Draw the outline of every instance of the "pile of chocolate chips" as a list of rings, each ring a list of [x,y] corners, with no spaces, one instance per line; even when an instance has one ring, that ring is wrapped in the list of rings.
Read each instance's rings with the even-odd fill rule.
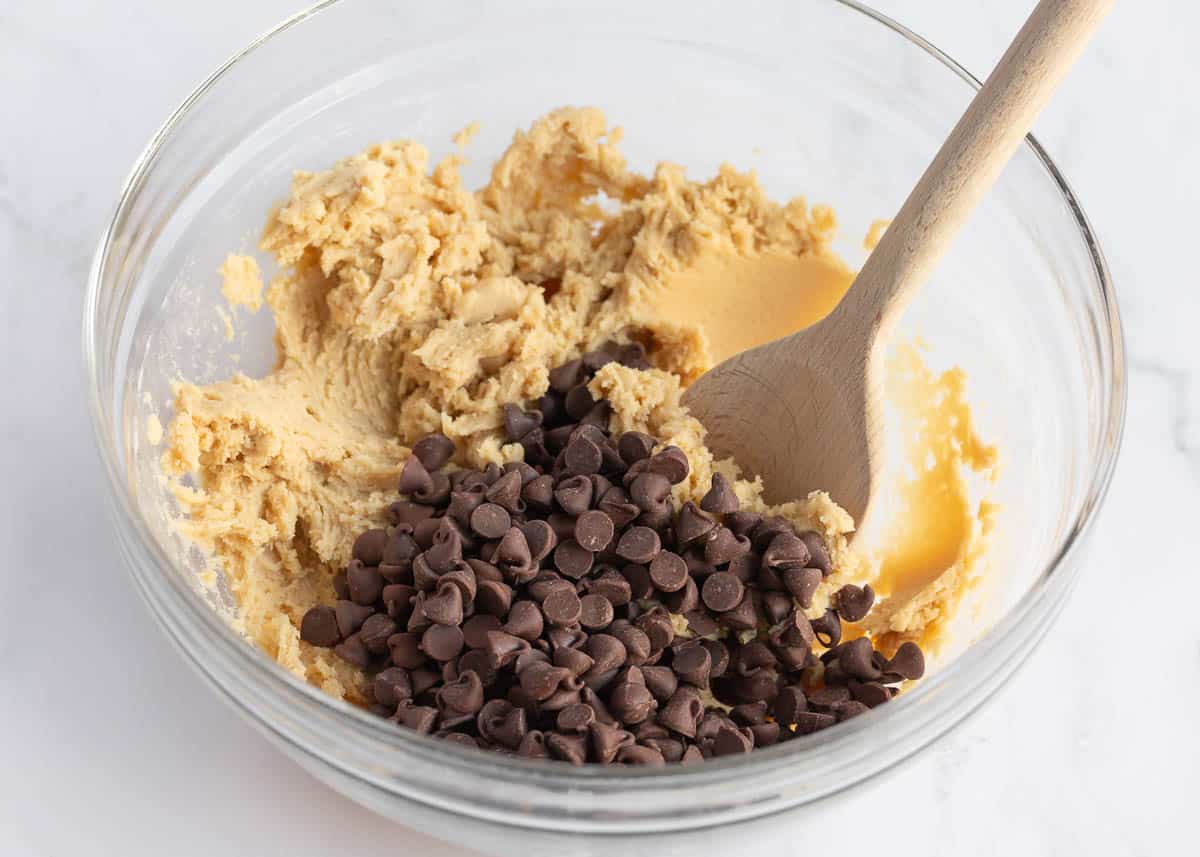
[[[820,618],[806,618],[815,589],[831,571],[826,544],[817,532],[796,532],[788,522],[742,510],[730,485],[718,473],[698,506],[689,501],[676,511],[671,492],[690,472],[686,454],[643,433],[608,434],[609,406],[593,399],[586,386],[595,371],[611,360],[644,369],[645,353],[636,345],[591,352],[550,372],[550,391],[532,409],[504,406],[505,433],[525,449],[525,461],[445,473],[455,445],[439,433],[418,440],[399,480],[401,499],[387,509],[391,527],[366,531],[356,540],[350,565],[334,578],[337,605],[313,607],[302,619],[301,638],[333,651],[373,677],[367,690],[372,710],[405,726],[474,747],[577,763],[663,764],[740,753],[822,729],[888,701],[901,681],[923,675],[923,655],[916,645],[906,642],[888,659],[863,636],[842,643],[842,623],[862,620],[875,600],[870,587],[843,586]]]

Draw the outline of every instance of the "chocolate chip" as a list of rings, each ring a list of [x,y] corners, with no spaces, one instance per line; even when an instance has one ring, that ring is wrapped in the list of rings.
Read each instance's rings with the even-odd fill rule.
[[[754,549],[760,552],[764,551],[778,534],[785,533],[795,535],[795,529],[787,520],[779,516],[769,516],[758,521],[747,534],[751,538]]]
[[[565,409],[570,418],[577,421],[581,420],[588,415],[596,403],[588,389],[586,383],[580,383],[573,387],[566,393],[565,402]]]
[[[612,763],[623,748],[633,746],[635,742],[634,736],[628,731],[613,725],[594,720],[588,727],[591,746],[596,761],[605,764]]]
[[[704,706],[693,687],[684,685],[678,688],[658,714],[657,722],[668,729],[689,738],[695,738],[697,731],[697,727],[704,714]]]
[[[575,358],[549,371],[549,385],[552,390],[561,394],[565,394],[583,380],[584,374],[583,360]]]
[[[675,592],[683,588],[689,578],[687,566],[682,557],[672,552],[663,550],[656,554],[651,561],[648,569],[651,581],[658,590],[665,592]]]
[[[409,457],[402,469],[398,487],[399,494],[412,495],[419,492],[426,493],[433,489],[433,479],[418,457],[414,455]]]
[[[543,415],[540,411],[525,411],[513,404],[505,404],[502,410],[506,436],[507,440],[511,442],[517,442],[531,431],[541,426]]]
[[[523,461],[511,461],[506,463],[501,467],[504,473],[516,472],[520,477],[522,486],[524,486],[540,475],[538,469]]]
[[[705,561],[715,566],[727,563],[733,559],[749,552],[751,548],[750,540],[744,536],[740,537],[734,535],[732,531],[723,526],[716,526],[705,536],[704,549],[704,555]]]
[[[526,640],[532,641],[538,639],[542,634],[544,627],[543,615],[537,604],[531,601],[521,600],[512,604],[503,629],[507,633]]]
[[[410,501],[396,501],[389,505],[387,512],[389,521],[393,525],[408,525],[412,526],[422,521],[429,519],[434,515],[436,510]]]
[[[588,551],[595,552],[602,550],[607,546],[614,536],[614,526],[611,518],[601,510],[590,510],[582,513],[576,520],[574,530],[574,538],[578,545]]]
[[[864,704],[869,708],[877,707],[891,700],[891,692],[881,684],[874,682],[852,682],[849,686],[853,699]]]
[[[508,615],[513,597],[513,589],[505,583],[489,580],[484,580],[477,583],[477,593],[475,599],[475,608],[478,614],[484,614],[494,616],[502,619]]]
[[[543,510],[550,509],[554,499],[554,481],[552,475],[544,474],[538,476],[523,486],[521,496],[527,506]]]
[[[707,611],[700,610],[693,610],[684,615],[689,629],[696,637],[704,637],[715,635],[719,632],[720,627]]]
[[[370,655],[359,634],[355,633],[348,636],[332,650],[335,654],[352,665],[360,669],[366,668],[370,663]]]
[[[568,669],[573,677],[580,677],[587,673],[594,665],[594,660],[581,649],[562,646],[555,649],[552,659],[554,665]]]
[[[746,675],[761,667],[775,667],[777,663],[776,657],[769,647],[761,640],[749,640],[736,651],[736,666],[739,674]]]
[[[474,715],[481,709],[484,701],[484,694],[482,684],[477,674],[472,671],[464,671],[453,681],[442,686],[436,693],[436,699],[444,717],[448,711]]]
[[[451,458],[455,451],[455,445],[451,440],[441,433],[431,433],[418,440],[412,447],[412,455],[419,460],[427,471],[434,471],[439,469]]]
[[[630,483],[629,494],[634,504],[644,511],[656,510],[669,498],[671,490],[671,484],[665,476],[659,473],[646,472],[639,475]]]
[[[423,734],[428,734],[432,732],[437,721],[438,715],[437,709],[427,706],[419,706],[412,704],[411,700],[405,700],[400,703],[394,719],[400,724]]]
[[[449,519],[442,518],[440,525],[434,534],[433,543],[422,555],[432,570],[438,574],[448,572],[454,568],[462,561],[463,542],[460,534],[450,523]]]
[[[583,647],[594,662],[594,669],[603,672],[616,669],[626,663],[627,651],[623,643],[618,639],[610,634],[598,633],[590,636]]]
[[[466,620],[462,626],[463,637],[466,645],[473,649],[485,649],[488,643],[487,633],[501,630],[502,624],[499,618],[494,615],[479,613]]]
[[[647,564],[657,555],[661,548],[661,543],[658,533],[653,530],[643,526],[633,526],[623,533],[617,545],[616,554],[622,558],[632,563]]]
[[[756,513],[745,510],[737,510],[723,516],[723,523],[738,536],[751,536],[753,531],[762,520],[762,516]]]
[[[802,540],[790,532],[781,532],[774,536],[762,555],[762,566],[780,571],[788,569],[802,569],[810,562],[810,553]]]
[[[367,530],[357,537],[352,547],[352,556],[362,564],[368,566],[378,566],[383,560],[383,551],[388,539],[387,532],[382,529],[377,528]]]
[[[623,765],[647,765],[654,766],[666,764],[661,752],[654,748],[649,746],[634,744],[618,751],[615,763]]]
[[[642,510],[631,502],[623,489],[614,486],[607,491],[597,505],[597,509],[607,515],[612,522],[615,530],[622,529],[636,519]]]
[[[424,665],[426,658],[420,647],[420,638],[416,633],[400,632],[389,637],[387,641],[391,661],[395,666],[410,669],[415,669]]]
[[[460,627],[435,624],[426,629],[421,639],[421,650],[429,657],[440,662],[445,662],[457,656],[462,650],[464,643],[464,635]]]
[[[521,688],[536,701],[540,702],[551,697],[563,681],[571,678],[570,672],[564,668],[554,666],[547,662],[539,661],[534,661],[519,671],[518,678]]]
[[[472,531],[484,538],[491,539],[499,539],[507,532],[511,525],[510,513],[500,505],[488,501],[478,506],[470,515],[469,523]]]
[[[603,461],[600,447],[587,438],[578,435],[569,442],[564,452],[564,463],[567,473],[571,475],[582,475],[595,474],[599,472]]]
[[[545,734],[539,730],[531,730],[523,736],[516,752],[520,756],[530,758],[549,758],[549,752],[547,747]]]
[[[560,543],[555,549],[553,557],[555,568],[564,575],[573,579],[578,579],[584,576],[592,567],[594,560],[594,554],[581,546],[574,539],[570,538]]]
[[[898,648],[895,654],[887,663],[887,672],[894,674],[903,679],[910,680],[920,679],[924,675],[925,666],[924,657],[920,648],[914,643],[910,641],[905,641]]]
[[[625,664],[633,666],[644,664],[650,656],[652,649],[648,635],[640,629],[625,621],[614,621],[609,627],[608,632],[622,643],[626,652]]]
[[[667,594],[664,598],[664,602],[671,613],[684,614],[696,610],[700,605],[699,589],[694,578],[688,577],[685,581],[683,588],[675,592]]]
[[[412,499],[418,502],[429,506],[438,507],[445,505],[448,501],[450,492],[449,479],[444,473],[440,472],[430,474],[431,486],[427,489],[422,489],[415,491],[411,494]]]
[[[687,501],[682,506],[675,527],[676,537],[680,545],[701,541],[716,525],[715,521],[702,511],[691,501]]]
[[[827,609],[823,615],[810,621],[816,639],[825,647],[832,648],[839,644],[841,637],[841,621],[837,613],[831,609]]]
[[[711,478],[710,489],[701,500],[700,507],[703,511],[716,514],[726,514],[736,512],[740,505],[737,496],[723,475],[714,472]]]
[[[811,691],[807,694],[809,705],[814,708],[831,710],[850,700],[850,694],[848,689],[844,687],[836,687],[827,686]]]
[[[758,616],[750,592],[746,591],[741,600],[733,609],[721,614],[718,618],[719,623],[732,630],[739,631],[755,630],[758,625]]]
[[[672,485],[678,484],[685,479],[690,471],[689,463],[685,453],[678,446],[668,445],[659,452],[651,456],[649,460],[649,472],[658,473],[666,477]]]
[[[753,734],[747,729],[728,725],[720,728],[712,744],[712,751],[714,756],[732,755],[749,752],[754,746]]]
[[[546,619],[553,624],[560,626],[572,625],[580,621],[581,613],[581,600],[572,587],[557,587],[542,603],[542,610]]]
[[[329,648],[335,645],[340,641],[341,637],[334,608],[327,606],[321,605],[312,608],[306,612],[302,619],[300,629],[301,639],[313,645]]]
[[[383,578],[377,567],[364,565],[361,560],[352,559],[346,569],[347,584],[351,600],[359,604],[368,606],[372,605],[379,599],[384,583]]]
[[[703,688],[708,686],[711,673],[712,662],[710,653],[705,647],[697,643],[687,646],[676,652],[671,665],[672,669],[681,681]]]
[[[336,604],[334,609],[337,628],[340,636],[344,639],[357,632],[368,617],[374,613],[373,607],[360,605],[352,601],[346,600],[339,600]]]
[[[645,666],[641,668],[646,687],[660,703],[666,703],[679,687],[678,678],[672,669],[664,666]]]
[[[772,643],[778,646],[787,646],[810,647],[815,639],[815,634],[810,621],[804,613],[799,610],[793,610],[784,621],[771,629],[770,636]]]
[[[782,592],[766,591],[761,594],[762,608],[768,623],[777,624],[787,617],[795,603],[791,595]]]
[[[777,722],[790,726],[796,724],[801,714],[807,711],[808,707],[807,698],[801,686],[789,686],[780,690],[773,703],[772,712]]]
[[[598,631],[607,627],[612,621],[614,617],[613,604],[601,594],[589,594],[580,599],[581,605],[580,623],[590,631]]]
[[[734,574],[727,572],[718,572],[706,577],[701,592],[701,599],[708,608],[716,612],[721,613],[731,610],[741,602],[745,591],[743,584]]]
[[[831,574],[832,566],[825,539],[818,533],[814,531],[806,531],[799,534],[800,539],[804,542],[810,553],[809,565],[818,568],[826,575]]]
[[[628,581],[615,569],[607,566],[607,569],[586,582],[590,593],[603,596],[614,608],[628,605],[632,599],[632,589]]]
[[[765,722],[766,718],[767,706],[764,701],[750,703],[743,703],[733,707],[729,712],[730,718],[737,724],[743,726],[751,726]]]
[[[831,598],[831,604],[843,621],[858,622],[867,615],[874,603],[874,592],[869,584],[861,587],[851,584],[847,584],[837,591]]]
[[[638,616],[634,621],[634,625],[645,633],[650,642],[651,652],[657,652],[671,645],[674,639],[674,626],[666,610],[656,606]]]
[[[736,690],[740,698],[747,701],[771,701],[778,695],[780,681],[778,673],[773,669],[764,667],[754,670],[736,681]]]
[[[412,695],[412,686],[408,671],[404,669],[395,667],[389,667],[379,672],[373,680],[372,687],[375,700],[380,703],[394,710],[395,706],[402,700],[411,699]]]
[[[563,511],[572,516],[579,516],[591,506],[593,488],[591,481],[584,475],[575,475],[563,479],[559,481],[554,491],[554,497],[560,507]]]
[[[634,431],[630,431],[622,434],[618,439],[617,448],[620,455],[625,464],[631,466],[639,461],[649,458],[655,445],[655,439],[645,433]]]
[[[421,593],[418,597],[418,601],[425,615],[430,621],[440,625],[455,626],[460,625],[463,619],[464,613],[463,595],[459,587],[449,582],[439,584],[438,588],[432,593]]]
[[[610,695],[609,704],[612,714],[621,722],[627,725],[634,725],[642,722],[655,710],[657,704],[653,696],[645,685],[626,680],[614,686]]]
[[[637,341],[619,346],[616,352],[616,359],[620,364],[629,368],[640,370],[646,370],[651,368],[651,364],[647,358],[645,345]]]
[[[800,605],[806,609],[812,605],[812,598],[823,577],[819,568],[804,568],[790,567],[783,570],[780,576],[785,587],[796,599]]]
[[[685,765],[694,764],[703,761],[704,757],[700,748],[694,744],[686,747],[683,755],[680,760],[680,764]]]
[[[639,564],[627,564],[621,568],[620,573],[630,586],[632,600],[641,599],[650,597],[655,591],[646,566]]]
[[[861,637],[841,645],[838,650],[838,662],[841,668],[850,676],[861,681],[870,681],[880,678],[882,673],[873,661],[873,650],[869,639]]]
[[[385,614],[374,614],[365,620],[359,632],[359,636],[367,650],[373,655],[385,655],[388,651],[387,639],[398,630],[395,622]]]
[[[638,525],[649,528],[667,535],[672,521],[672,508],[669,502],[665,502],[652,509],[642,512],[634,522]]]
[[[836,710],[836,716],[839,722],[847,720],[864,713],[868,711],[869,707],[863,703],[855,700],[851,700],[838,706]]]
[[[492,562],[498,567],[508,580],[518,583],[525,583],[537,574],[537,564],[533,561],[529,545],[522,531],[514,526],[507,531],[498,544],[492,557]]]
[[[422,551],[427,550],[433,545],[436,533],[443,528],[446,523],[444,519],[430,517],[413,524],[413,537]]]
[[[521,499],[523,487],[520,473],[512,471],[501,475],[486,489],[485,496],[488,502],[498,505],[510,513],[520,513],[526,511]]]
[[[592,724],[596,721],[594,710],[589,705],[582,703],[576,703],[566,707],[559,711],[556,720],[557,729],[565,733],[588,733]]]

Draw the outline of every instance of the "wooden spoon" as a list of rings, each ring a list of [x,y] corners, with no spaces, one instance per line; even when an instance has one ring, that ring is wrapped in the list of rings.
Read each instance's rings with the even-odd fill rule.
[[[882,469],[883,359],[890,330],[966,219],[993,183],[1109,8],[1113,0],[1041,0],[932,161],[838,306],[823,320],[799,332],[733,356],[711,369],[687,390],[683,401],[708,430],[708,444],[720,456],[731,456],[748,472],[762,475],[769,500],[779,502],[822,488],[855,518],[862,532]]]

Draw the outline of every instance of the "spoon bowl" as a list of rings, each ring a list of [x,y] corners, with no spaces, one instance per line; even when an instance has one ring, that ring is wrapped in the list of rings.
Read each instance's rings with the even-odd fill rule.
[[[840,303],[829,316],[801,331],[738,354],[718,364],[690,387],[683,401],[708,429],[708,444],[719,455],[732,457],[751,472],[763,475],[769,499],[778,502],[823,489],[856,520],[862,533],[883,468],[883,355],[892,327],[1006,164],[1112,4],[1112,0],[1041,0],[933,159]]]

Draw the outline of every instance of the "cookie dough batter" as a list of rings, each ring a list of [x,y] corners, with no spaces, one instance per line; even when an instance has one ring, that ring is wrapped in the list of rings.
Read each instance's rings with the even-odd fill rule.
[[[848,286],[853,275],[828,248],[836,226],[832,212],[797,199],[781,205],[768,199],[753,176],[726,166],[707,182],[691,181],[677,165],[661,163],[649,178],[629,171],[617,147],[620,135],[596,109],[561,109],[518,134],[477,193],[462,188],[456,155],[430,167],[426,148],[410,140],[379,144],[322,172],[297,172],[289,199],[271,215],[260,242],[282,271],[270,282],[265,299],[276,320],[277,367],[262,379],[241,375],[204,387],[179,383],[163,461],[182,511],[180,527],[219,562],[238,604],[242,631],[284,666],[338,696],[358,699],[360,676],[339,658],[299,640],[299,621],[308,608],[331,597],[330,576],[348,561],[354,536],[380,524],[413,439],[437,430],[457,441],[459,463],[477,466],[521,458],[521,446],[502,441],[501,404],[533,400],[547,389],[547,369],[610,340],[643,342],[656,368],[640,372],[609,363],[593,380],[593,393],[614,405],[614,430],[642,429],[684,449],[692,463],[691,477],[675,489],[679,499],[700,499],[716,470],[731,478],[744,507],[765,511],[758,481],[705,449],[703,427],[679,404],[683,387],[726,354],[788,332],[827,313]],[[945,547],[916,573],[897,574],[892,598],[878,609],[873,635],[926,643],[969,579],[982,534],[975,524],[944,533]],[[846,582],[880,581],[900,560],[872,558],[848,545],[855,523],[825,493],[768,510],[826,534],[837,571],[822,585],[812,612],[823,610],[829,593]],[[222,268],[228,299],[254,309],[262,277],[249,257],[231,257]],[[956,483],[963,468],[992,464],[947,441],[934,481]],[[791,306],[790,315],[769,316],[756,307]],[[922,394],[944,400],[935,377]]]

